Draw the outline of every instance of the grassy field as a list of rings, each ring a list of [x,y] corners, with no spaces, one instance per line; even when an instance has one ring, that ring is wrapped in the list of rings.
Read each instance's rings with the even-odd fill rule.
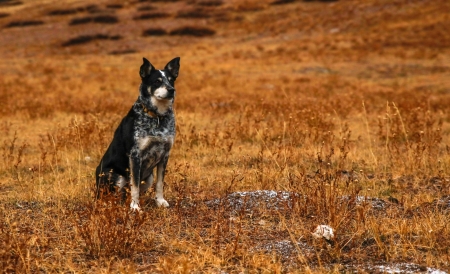
[[[416,272],[427,272],[427,267],[450,271],[450,2],[446,0],[343,0],[339,1],[227,0],[130,1],[42,0],[0,1],[0,154],[0,270],[9,273],[190,273],[383,272],[390,266],[405,266]],[[143,213],[132,213],[113,196],[97,202],[94,198],[94,170],[112,138],[113,132],[138,96],[139,68],[145,56],[159,69],[175,56],[182,57],[176,97],[177,135],[165,179],[166,198],[171,206],[166,209],[156,208],[151,191],[143,197]],[[335,229],[335,238],[329,242],[311,235],[317,225],[328,225]]]

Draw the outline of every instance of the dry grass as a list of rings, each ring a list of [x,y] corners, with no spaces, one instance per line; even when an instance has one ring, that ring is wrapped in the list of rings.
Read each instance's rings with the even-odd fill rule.
[[[171,35],[147,36],[142,34],[149,27],[145,20],[133,20],[146,4],[137,1],[120,4],[104,0],[93,7],[82,1],[26,1],[6,6],[0,25],[32,19],[44,24],[2,29],[0,76],[0,202],[0,269],[9,273],[62,272],[126,273],[145,272],[177,273],[204,272],[336,272],[354,269],[370,272],[369,265],[407,262],[449,271],[450,248],[449,201],[450,189],[450,81],[450,35],[448,31],[450,4],[447,0],[427,1],[386,0],[321,2],[317,1],[186,1],[152,2],[152,8],[169,16],[152,18],[152,30],[173,31],[189,25],[194,30],[207,29],[210,36],[198,37]],[[182,56],[176,98],[177,136],[166,175],[166,195],[171,208],[157,209],[150,193],[144,196],[144,212],[133,214],[114,197],[94,201],[94,169],[112,138],[114,130],[137,96],[139,63],[143,55],[159,68],[175,56]],[[112,7],[119,23],[108,25],[91,23],[69,27],[70,20]],[[257,190],[287,191],[291,196],[275,205],[261,196],[239,198],[235,192]],[[336,239],[331,243],[313,238],[311,233],[318,224],[328,224],[336,230]],[[89,38],[68,47],[60,46],[75,37]],[[178,16],[199,10],[209,16]]]

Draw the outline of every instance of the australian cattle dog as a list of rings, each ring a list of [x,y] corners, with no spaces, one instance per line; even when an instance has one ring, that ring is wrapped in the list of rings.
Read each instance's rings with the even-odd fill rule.
[[[139,71],[142,82],[139,88],[139,96],[116,130],[112,141],[101,160],[96,170],[97,198],[101,190],[114,191],[117,187],[125,199],[125,186],[129,184],[131,192],[131,202],[130,207],[134,210],[140,210],[139,196],[152,185],[154,178],[153,170],[156,166],[156,184],[155,189],[157,206],[169,207],[168,203],[163,196],[164,176],[170,150],[174,142],[175,134],[175,117],[173,109],[173,105],[176,92],[174,85],[179,73],[180,58],[176,57],[167,64],[163,70],[157,70],[145,57]]]

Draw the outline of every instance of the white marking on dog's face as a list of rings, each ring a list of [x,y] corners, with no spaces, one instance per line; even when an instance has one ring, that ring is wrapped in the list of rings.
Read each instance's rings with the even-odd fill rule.
[[[154,97],[156,97],[158,99],[164,99],[168,96],[168,92],[166,87],[164,86],[159,88],[154,91]]]
[[[168,95],[167,87],[165,86],[163,86],[156,89],[153,94],[152,97],[156,97],[156,99],[161,100],[170,101],[173,99],[166,99],[166,98]],[[151,92],[151,88],[150,86],[146,88],[149,94],[152,94]]]

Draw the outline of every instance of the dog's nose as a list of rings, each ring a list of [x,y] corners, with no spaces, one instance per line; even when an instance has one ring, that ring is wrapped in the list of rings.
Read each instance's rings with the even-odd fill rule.
[[[167,91],[168,97],[174,97],[175,92],[175,88],[171,87],[167,87]]]

